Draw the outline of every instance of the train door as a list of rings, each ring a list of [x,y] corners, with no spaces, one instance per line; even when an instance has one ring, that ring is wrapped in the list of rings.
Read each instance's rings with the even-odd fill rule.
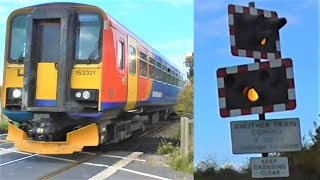
[[[32,15],[28,17],[27,24],[27,51],[24,76],[24,87],[22,103],[23,110],[32,111],[51,111],[60,112],[65,111],[66,103],[70,89],[70,82],[72,63],[71,53],[72,51],[72,43],[71,45],[72,39],[70,33],[73,27],[69,25],[75,17],[67,11],[62,9],[54,9],[49,11],[40,9],[34,11]]]
[[[40,21],[36,23],[37,28],[35,36],[36,42],[36,52],[39,52],[37,58],[38,63],[37,65],[36,90],[35,89],[36,95],[35,93],[36,102],[35,106],[56,106],[57,84],[57,67],[59,60],[59,55],[60,33],[60,29],[61,25],[60,20],[53,20],[49,21],[45,19],[44,21]]]
[[[128,53],[127,51],[128,57],[128,65],[127,78],[128,76],[127,85],[128,89],[127,94],[127,102],[125,108],[125,110],[131,110],[135,107],[137,99],[137,55],[137,41],[133,38],[129,36],[128,37]]]
[[[121,94],[122,100],[125,101],[127,100],[127,94],[128,90],[127,85],[127,68],[126,63],[127,65],[126,50],[127,50],[126,45],[126,36],[118,32],[117,49],[117,67],[119,74],[118,80],[121,80],[121,83],[118,94]],[[115,29],[114,31],[116,31]]]

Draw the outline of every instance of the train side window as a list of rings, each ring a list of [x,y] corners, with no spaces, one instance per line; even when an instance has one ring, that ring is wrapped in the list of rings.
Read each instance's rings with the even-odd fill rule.
[[[129,73],[132,74],[136,74],[136,49],[134,47],[130,46],[129,47],[129,55],[130,53],[129,62]]]
[[[139,54],[139,72],[140,76],[145,77],[147,77],[148,74],[147,69],[147,55],[141,52]]]
[[[167,83],[167,74],[166,69],[167,69],[165,64],[163,64],[162,71],[162,81],[165,83]]]
[[[176,87],[176,71],[173,71],[173,77],[172,78],[174,79],[172,79],[174,87],[175,85]]]
[[[171,78],[172,80],[171,69],[170,68],[166,69],[168,70],[167,74],[167,78],[168,84],[172,84]]]
[[[123,70],[124,68],[124,43],[121,41],[119,41],[118,44],[118,49],[117,62],[117,66],[119,70]]]
[[[178,76],[177,78],[178,75],[177,71],[176,73],[175,71],[175,86],[178,86]]]
[[[155,79],[155,60],[153,58],[149,57],[149,78],[151,79]]]
[[[157,64],[156,75],[156,80],[161,81],[162,81],[162,73],[161,66],[162,66],[160,62],[157,61],[156,64]]]
[[[27,32],[26,28],[27,22],[27,15],[18,15],[20,16],[16,16],[12,21],[11,26],[11,36],[10,55],[10,59],[14,61],[23,61],[25,57],[26,51],[26,42]]]

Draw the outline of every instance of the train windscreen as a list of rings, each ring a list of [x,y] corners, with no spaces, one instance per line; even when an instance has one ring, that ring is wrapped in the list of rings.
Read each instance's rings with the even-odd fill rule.
[[[15,62],[23,61],[25,57],[26,49],[26,38],[27,32],[26,28],[27,22],[27,15],[19,15],[14,18],[11,25],[11,38],[10,55],[10,59]]]
[[[101,30],[101,22],[98,15],[96,14],[82,13],[78,15],[78,20],[76,30],[76,52],[75,56],[78,61],[87,61],[96,60],[100,58],[101,46],[100,32]]]

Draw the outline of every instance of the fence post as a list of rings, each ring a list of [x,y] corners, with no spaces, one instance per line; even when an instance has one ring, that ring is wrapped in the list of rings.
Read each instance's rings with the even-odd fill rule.
[[[180,153],[181,155],[184,154],[184,149],[185,143],[184,139],[186,138],[184,138],[185,134],[185,130],[184,123],[185,125],[184,121],[185,123],[185,117],[181,117],[180,126],[181,131],[180,132]]]
[[[180,126],[181,126],[180,141],[180,154],[182,155],[186,155],[188,153],[189,149],[189,119],[185,117],[181,117],[181,121]]]

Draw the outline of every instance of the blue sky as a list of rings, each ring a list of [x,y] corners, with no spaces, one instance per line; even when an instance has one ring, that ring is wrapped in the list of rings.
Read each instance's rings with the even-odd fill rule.
[[[248,157],[262,155],[233,155],[231,146],[230,121],[243,120],[258,119],[258,115],[245,116],[234,118],[221,118],[218,109],[218,98],[216,72],[218,68],[238,65],[252,63],[254,59],[231,56],[230,49],[229,34],[227,14],[227,8],[228,4],[235,4],[247,6],[249,1],[239,0],[218,1],[206,0],[199,0],[195,2],[195,96],[195,162],[211,157],[216,160],[218,164],[233,164],[238,166],[245,162]],[[296,110],[284,112],[270,113],[266,115],[266,119],[281,118],[299,117],[301,125],[301,135],[307,135],[309,130],[313,129],[313,121],[318,121],[319,108],[318,104],[319,100],[318,91],[319,78],[318,68],[319,70],[318,55],[319,48],[318,43],[318,33],[319,20],[317,12],[318,10],[318,5],[316,0],[297,1],[289,0],[278,1],[276,0],[255,0],[257,8],[276,11],[279,17],[286,17],[288,22],[280,31],[282,58],[290,57],[293,62],[297,102],[297,106]]]
[[[194,28],[193,19],[193,0],[120,0],[76,0],[67,0],[67,2],[75,2],[94,5],[101,8],[110,15],[163,55],[170,60],[175,63],[177,67],[186,72],[187,68],[183,65],[185,52],[193,52],[193,26]],[[47,1],[49,0],[0,0],[0,68],[0,72],[3,72],[4,47],[5,43],[6,19],[13,10],[27,6],[44,3],[53,2],[65,2],[65,0]],[[2,84],[2,73],[0,73],[0,84]]]

